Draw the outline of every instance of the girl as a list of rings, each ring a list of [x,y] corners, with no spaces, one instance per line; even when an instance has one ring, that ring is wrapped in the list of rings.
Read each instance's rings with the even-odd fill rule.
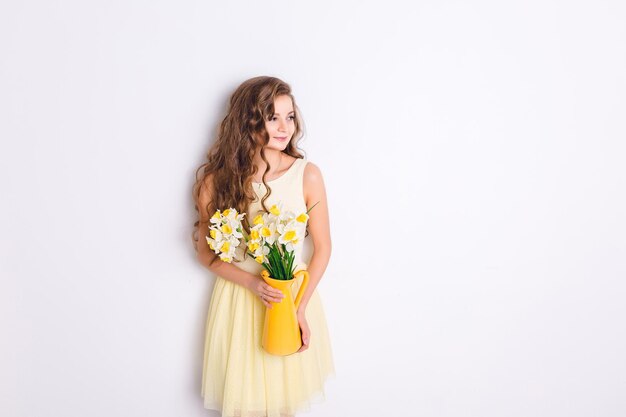
[[[331,347],[323,308],[316,288],[327,266],[331,252],[328,208],[324,184],[320,169],[301,155],[296,146],[302,134],[301,119],[289,85],[274,77],[261,76],[247,80],[238,87],[231,97],[228,111],[219,128],[217,140],[208,153],[206,162],[197,169],[193,193],[198,219],[194,225],[194,243],[199,261],[216,276],[207,319],[201,394],[206,408],[220,410],[223,417],[279,417],[294,416],[296,411],[310,409],[311,401],[323,399],[325,379],[335,374]],[[224,263],[206,243],[211,217],[217,209],[235,208],[238,213],[246,213],[242,221],[246,230],[250,231],[250,223],[260,210],[267,211],[281,201],[284,210],[290,210],[297,214],[305,212],[315,204],[309,215],[305,237],[312,238],[313,253],[308,264],[303,258],[303,241],[297,243],[294,250],[296,269],[307,269],[310,280],[296,312],[303,344],[298,352],[287,356],[276,356],[265,352],[261,345],[265,308],[282,299],[283,294],[264,282],[260,275],[263,267],[244,250],[240,262]],[[296,295],[304,277],[301,273],[291,287],[292,297]]]

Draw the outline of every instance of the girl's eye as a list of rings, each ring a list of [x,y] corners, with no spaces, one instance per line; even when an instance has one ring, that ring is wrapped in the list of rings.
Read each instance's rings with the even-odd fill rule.
[[[295,118],[295,116],[289,116],[289,119],[294,120]],[[270,121],[274,121],[276,118],[274,115],[270,120]]]

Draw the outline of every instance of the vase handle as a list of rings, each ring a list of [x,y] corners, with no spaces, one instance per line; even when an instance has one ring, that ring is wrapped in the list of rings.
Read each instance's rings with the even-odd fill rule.
[[[299,275],[304,274],[304,277],[294,302],[296,310],[298,307],[305,290],[308,285],[309,279],[309,275],[307,271],[305,270],[299,270],[294,274],[294,278],[297,278]]]

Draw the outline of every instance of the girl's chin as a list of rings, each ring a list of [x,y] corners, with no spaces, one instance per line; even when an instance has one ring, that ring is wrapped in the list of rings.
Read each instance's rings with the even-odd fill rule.
[[[289,143],[289,140],[281,141],[274,139],[271,140],[269,144],[273,147],[282,149],[286,147]]]

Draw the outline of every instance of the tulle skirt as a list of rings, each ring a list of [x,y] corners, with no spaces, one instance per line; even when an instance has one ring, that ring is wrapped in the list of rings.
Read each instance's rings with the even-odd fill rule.
[[[205,408],[222,411],[222,417],[280,417],[293,416],[297,412],[310,410],[312,404],[325,400],[324,385],[327,378],[335,376],[335,372],[330,341],[322,304],[316,288],[309,301],[306,310],[306,316],[311,332],[309,347],[305,351],[286,356],[275,356],[264,351],[261,345],[265,308],[261,300],[246,288],[218,276],[216,280],[207,317],[202,382],[202,395]],[[294,299],[302,280],[301,275],[290,288]]]

